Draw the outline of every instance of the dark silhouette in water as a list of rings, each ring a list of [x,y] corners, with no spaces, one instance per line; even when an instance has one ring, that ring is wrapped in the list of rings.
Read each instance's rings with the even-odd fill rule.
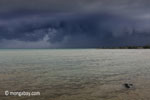
[[[130,84],[126,83],[124,84],[125,88],[129,89],[133,87],[133,84]]]

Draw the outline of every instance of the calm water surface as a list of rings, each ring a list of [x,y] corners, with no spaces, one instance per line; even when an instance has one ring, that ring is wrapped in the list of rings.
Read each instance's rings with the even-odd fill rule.
[[[1,49],[0,52],[0,97],[3,100],[150,100],[150,50],[138,49],[140,50],[130,50],[124,49],[124,50],[94,49]],[[5,96],[3,92],[7,90],[10,91],[38,91],[42,94],[39,96],[33,96],[29,97],[25,96],[20,97],[16,96]],[[131,83],[135,86],[131,89],[126,89],[122,84],[127,83]]]

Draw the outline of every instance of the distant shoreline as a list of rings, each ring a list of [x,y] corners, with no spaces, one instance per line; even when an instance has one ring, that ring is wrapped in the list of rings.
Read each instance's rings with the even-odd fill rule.
[[[15,49],[13,50],[18,49],[34,49],[32,50],[39,49],[46,49],[44,50],[53,49],[51,50],[60,49],[150,49],[150,46],[115,46],[117,47],[113,46],[115,47],[93,47],[89,48],[91,47],[87,48],[0,48],[0,50],[7,49]]]
[[[150,49],[150,46],[122,46],[118,47],[108,47],[96,48],[99,49]]]

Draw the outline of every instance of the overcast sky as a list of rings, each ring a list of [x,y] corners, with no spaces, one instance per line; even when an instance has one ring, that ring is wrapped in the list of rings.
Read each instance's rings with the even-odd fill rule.
[[[77,48],[104,47],[121,46],[146,45],[150,45],[150,0],[0,0],[0,48]]]

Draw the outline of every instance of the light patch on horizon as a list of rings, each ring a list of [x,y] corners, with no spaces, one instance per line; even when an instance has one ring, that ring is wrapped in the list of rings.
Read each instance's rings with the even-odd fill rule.
[[[57,44],[55,44],[55,45],[50,43],[49,41],[48,43],[49,37],[46,35],[42,40],[36,41],[27,41],[13,40],[5,40],[7,39],[1,40],[0,47],[3,48],[57,48]]]

